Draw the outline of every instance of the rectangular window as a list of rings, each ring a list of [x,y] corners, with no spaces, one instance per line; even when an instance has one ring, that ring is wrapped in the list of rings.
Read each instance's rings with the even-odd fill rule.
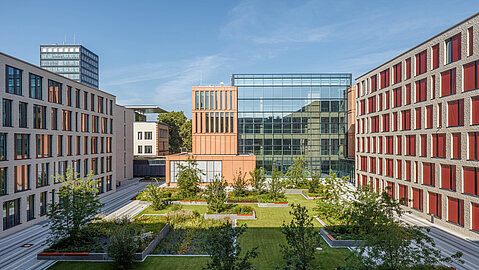
[[[393,103],[394,107],[398,107],[402,105],[402,91],[401,87],[394,89],[393,92],[394,101]]]
[[[72,136],[67,136],[67,155],[70,156],[73,154],[73,145]]]
[[[385,104],[385,108],[386,110],[390,108],[390,91],[387,91],[385,97],[386,97]]]
[[[452,158],[455,159],[461,159],[461,133],[453,133],[452,136]]]
[[[408,187],[405,185],[403,185],[399,184],[399,199],[401,202],[403,204],[407,206],[408,204]]]
[[[421,129],[422,127],[421,123],[422,119],[421,112],[422,111],[421,107],[419,107],[415,109],[415,115],[416,117],[415,122],[416,126],[415,129]]]
[[[401,62],[393,66],[394,77],[394,84],[398,83],[402,81],[402,64]]]
[[[0,161],[8,160],[7,159],[7,133],[0,133]]]
[[[411,188],[413,189],[413,207],[414,209],[422,211],[423,209],[423,190],[415,188]]]
[[[37,188],[49,185],[49,175],[50,177],[49,170],[50,164],[48,163],[43,163],[39,164],[36,164],[36,182]]]
[[[30,98],[32,98],[42,100],[42,77],[32,74],[30,74]]]
[[[36,157],[39,158],[51,157],[52,155],[52,135],[41,134],[37,134],[36,137]]]
[[[26,211],[27,221],[33,220],[35,217],[35,195],[29,195],[31,196],[27,196]]]
[[[395,160],[391,159],[386,159],[386,176],[393,177],[394,172],[393,169],[393,161]]]
[[[459,225],[464,226],[464,201],[456,198],[448,197],[448,221],[455,223]]]
[[[415,82],[416,92],[416,102],[421,102],[426,100],[427,96],[427,79],[423,79],[419,81],[417,81]]]
[[[411,84],[407,84],[405,88],[405,97],[406,95],[405,101],[405,105],[407,105],[411,104],[412,100],[411,95]]]
[[[451,38],[447,39],[445,43],[446,43],[445,50],[446,48],[446,54],[445,52],[446,59],[446,63],[449,63],[454,62],[461,59],[461,34],[459,33]]]
[[[411,169],[412,169],[411,165],[411,161],[405,161],[405,171],[406,169],[405,175],[405,179],[403,180],[410,181],[411,181]]]
[[[473,46],[474,42],[473,33],[473,27],[469,27],[471,28],[468,28],[468,56],[471,56],[473,53]]]
[[[40,193],[40,216],[42,216],[46,215],[47,211],[47,191]]]
[[[11,127],[13,126],[12,119],[12,100],[7,99],[3,99],[3,126],[6,127]]]
[[[471,124],[474,125],[479,124],[479,96],[478,96],[471,98],[471,105],[472,109],[471,118]]]
[[[384,88],[388,87],[390,82],[390,78],[389,69],[387,69],[385,70],[380,73],[381,79],[381,89]]]
[[[426,107],[426,128],[428,129],[433,127],[433,106],[431,105]]]
[[[62,110],[62,130],[65,131],[72,131],[72,112],[67,110]]]
[[[479,195],[479,182],[478,184],[479,179],[478,178],[479,170],[478,168],[470,167],[464,167],[463,180],[463,192],[467,194],[478,195]]]
[[[33,127],[36,129],[46,129],[46,106],[37,105],[33,105]]]
[[[451,95],[456,93],[456,69],[454,68],[452,69],[441,73],[441,96],[446,96]]]
[[[460,100],[452,101],[448,102],[448,125],[449,127],[458,126],[463,126],[464,124],[464,100]]]
[[[402,160],[397,160],[397,172],[396,176],[398,176],[395,178],[399,179],[402,179]]]
[[[8,66],[6,66],[6,93],[14,94],[18,95],[22,95],[22,70],[18,69]]]
[[[421,156],[426,157],[427,155],[427,135],[423,134],[419,136],[421,136]]]
[[[406,70],[405,78],[406,80],[411,78],[411,70],[412,72],[411,63],[411,58],[409,58],[405,60]]]
[[[80,91],[81,93],[80,89],[75,89],[75,106],[76,108],[80,108],[81,104],[81,95]]]
[[[97,100],[98,104],[97,107],[98,113],[104,113],[104,98],[100,96],[98,96]]]
[[[456,166],[452,165],[449,165],[441,164],[441,188],[450,190],[455,191],[456,191]]]
[[[28,134],[15,134],[15,146],[16,152],[15,159],[26,159],[30,158],[29,152],[30,153],[29,149],[30,145],[29,142],[30,135]]]
[[[72,88],[69,86],[67,86],[67,92],[66,90],[67,100],[67,104],[65,105],[69,106],[72,106]]]
[[[431,99],[435,99],[436,95],[436,77],[437,76],[433,75],[431,77]]]
[[[95,111],[95,96],[92,92],[90,95],[91,99],[91,111]]]
[[[424,50],[424,51],[418,54],[417,53],[415,57],[416,61],[416,76],[425,73],[427,70],[427,50]]]
[[[433,143],[433,155],[431,156],[436,157],[445,158],[446,152],[446,134],[434,134],[432,135]]]
[[[23,165],[19,166],[15,166],[14,169],[14,192],[18,192],[28,190],[30,189],[30,165]]]
[[[377,75],[375,75],[371,77],[371,92],[375,92],[377,89]]]
[[[53,130],[57,130],[58,128],[58,109],[56,108],[52,108],[51,111],[51,129]]]
[[[152,132],[145,132],[145,140],[152,140]]]
[[[387,136],[386,139],[386,154],[393,154],[393,136]]]
[[[397,131],[398,129],[399,123],[400,125],[398,117],[398,112],[394,112],[393,115],[393,131]]]
[[[423,174],[422,176],[423,180],[423,184],[426,185],[435,186],[435,164],[433,163],[423,163]]]
[[[51,80],[48,80],[48,86],[49,84],[48,93],[48,102],[59,104],[62,104],[62,84]]]
[[[439,67],[439,44],[437,44],[432,47],[432,57],[433,55],[432,64],[432,69],[435,69]]]
[[[397,150],[396,154],[399,155],[403,154],[402,153],[402,137],[403,136],[399,135],[398,134],[396,142]]]
[[[372,96],[374,97],[370,97],[368,100],[369,113],[377,112],[376,111],[376,96]]]
[[[436,193],[430,192],[428,192],[429,196],[429,209],[428,213],[434,215],[438,217],[441,217],[442,215],[442,199],[441,195]]]
[[[27,110],[28,104],[23,102],[19,102],[19,127],[22,128],[27,128],[27,121],[28,117]]]
[[[14,199],[16,200],[7,201],[3,203],[3,230],[13,227],[20,224],[20,199]]]
[[[402,130],[410,130],[411,128],[411,110],[404,110],[406,111],[402,111]]]
[[[479,231],[479,204],[475,203],[471,203],[471,218],[472,216],[471,223],[471,229],[477,232]]]
[[[437,109],[438,116],[437,127],[442,127],[442,104],[441,103],[437,104],[438,111]]]
[[[476,62],[469,63],[463,66],[464,90],[464,91],[468,91],[478,89],[479,87],[479,61],[474,61]]]
[[[152,152],[152,146],[151,145],[147,145],[144,147],[145,153],[146,154],[151,154]]]
[[[407,135],[406,138],[406,155],[413,156],[417,155],[416,154],[416,135]]]

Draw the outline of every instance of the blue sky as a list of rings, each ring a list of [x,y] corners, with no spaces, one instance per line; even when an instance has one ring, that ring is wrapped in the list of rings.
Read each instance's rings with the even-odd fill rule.
[[[225,83],[229,86],[232,73],[260,73],[343,72],[352,73],[354,78],[479,11],[479,0],[447,1],[333,1],[329,0],[311,1],[274,0],[266,1],[147,1],[143,0],[115,1],[90,0],[76,1],[27,1],[23,0],[9,1],[1,0],[0,51],[35,64],[39,65],[39,45],[67,42],[72,44],[74,32],[77,40],[100,56],[100,89],[116,94],[118,103],[126,105],[137,104],[153,104],[169,110],[183,110],[191,116],[191,86]]]

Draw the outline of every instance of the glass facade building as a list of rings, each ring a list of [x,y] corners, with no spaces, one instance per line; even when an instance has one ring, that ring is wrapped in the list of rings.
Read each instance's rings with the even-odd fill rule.
[[[40,45],[40,66],[45,69],[92,87],[99,88],[99,60],[97,55],[80,45]]]
[[[347,154],[347,101],[346,96],[348,87],[351,87],[352,74],[232,74],[232,86],[236,86],[238,90],[238,154],[254,153],[256,157],[256,167],[264,167],[266,171],[271,171],[273,166],[286,172],[295,156],[304,155],[310,170],[319,171],[324,174],[328,174],[331,169],[341,175],[348,175],[353,179],[354,161],[346,158]]]

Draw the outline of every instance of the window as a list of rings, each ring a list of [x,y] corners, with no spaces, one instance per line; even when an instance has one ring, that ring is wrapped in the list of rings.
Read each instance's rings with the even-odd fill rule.
[[[423,184],[426,185],[435,186],[435,164],[431,163],[423,163],[423,174],[422,176],[423,180]]]
[[[406,138],[406,155],[411,156],[415,156],[416,154],[416,135],[407,135]]]
[[[32,98],[42,100],[42,77],[32,74],[30,74],[30,98]]]
[[[399,184],[399,199],[401,202],[403,204],[407,206],[408,204],[408,187],[405,185],[403,185]]]
[[[454,62],[461,59],[461,34],[458,34],[452,37],[447,40],[446,41],[446,47],[445,45],[446,53],[445,52],[446,59],[446,63],[449,63]]]
[[[50,177],[49,170],[49,163],[42,163],[40,164],[36,164],[36,178],[37,188],[49,185],[49,175]]]
[[[386,154],[393,154],[393,136],[387,136],[386,139]]]
[[[35,195],[29,195],[28,197],[27,195],[26,211],[27,221],[33,220],[35,217]]]
[[[145,132],[145,140],[151,140],[152,138],[152,132]]]
[[[428,192],[429,196],[429,209],[428,213],[431,214],[436,215],[434,216],[441,217],[442,215],[442,199],[441,195],[436,193],[430,192]]]
[[[95,96],[92,92],[90,95],[91,99],[91,111],[95,111]]]
[[[140,145],[138,145],[138,153],[141,154],[142,152],[142,146]]]
[[[468,91],[478,89],[479,87],[479,61],[475,61],[475,62],[470,63],[463,66],[464,87],[464,91]]]
[[[385,108],[386,110],[390,108],[390,91],[387,91],[385,96],[386,98],[385,104]]]
[[[386,159],[386,176],[393,177],[394,171],[393,172],[393,167],[394,163],[393,165],[394,160],[392,159]]]
[[[6,93],[14,94],[18,95],[22,95],[22,70],[18,69],[8,66],[6,66]]]
[[[398,112],[394,112],[393,115],[393,131],[397,131],[398,129],[399,123],[400,125],[398,117]]]
[[[442,127],[442,104],[440,103],[438,104],[437,105],[437,109],[438,109],[437,111],[438,115],[437,119],[438,119],[437,123],[437,127]]]
[[[47,191],[40,193],[40,216],[44,216],[47,212]]]
[[[62,104],[62,84],[51,80],[48,80],[49,89],[48,90],[48,102],[59,104]]]
[[[30,165],[22,165],[20,166],[15,166],[14,169],[14,184],[14,191],[17,192],[28,190],[30,189]]]
[[[67,102],[66,100],[67,104],[65,105],[69,106],[72,106],[72,90],[71,86],[67,86],[67,90],[66,92],[67,98]]]
[[[76,108],[80,108],[81,100],[80,101],[81,96],[80,89],[75,89],[75,106]]]
[[[439,67],[439,44],[436,44],[436,45],[432,47],[432,57],[433,55],[432,64],[432,69],[435,69]]]
[[[30,158],[29,153],[29,149],[30,145],[29,142],[30,135],[28,134],[15,134],[15,146],[16,152],[15,159],[26,159]]]
[[[405,78],[406,80],[411,78],[411,70],[412,72],[411,65],[411,58],[409,58],[405,60],[406,70]]]
[[[450,190],[455,191],[456,191],[456,166],[452,165],[449,165],[441,164],[441,188]]]
[[[412,100],[411,102],[411,84],[407,84],[409,85],[406,85],[405,90],[405,105],[407,105],[411,104]]]
[[[98,173],[98,158],[92,158],[91,161],[91,165],[92,173],[95,175],[99,174]]]
[[[83,94],[83,108],[84,110],[88,110],[88,92],[84,91]]]
[[[479,204],[475,203],[471,203],[472,220],[471,221],[471,229],[477,232],[478,230],[479,232]]]
[[[67,136],[67,155],[70,156],[71,156],[73,152],[72,147],[73,147],[72,136]]]
[[[13,126],[12,119],[12,100],[7,99],[3,99],[3,126],[6,127],[11,127]]]
[[[452,136],[452,159],[461,159],[461,133],[453,133]]]
[[[393,103],[394,107],[398,107],[402,105],[402,97],[401,92],[402,94],[402,89],[400,87],[393,90],[393,95],[394,101]]]
[[[0,161],[8,160],[7,159],[7,133],[0,133]]]
[[[431,99],[435,99],[436,95],[436,77],[437,76],[433,75],[431,77]]]
[[[19,127],[22,128],[27,128],[27,117],[28,119],[27,110],[28,104],[23,102],[19,102]]]
[[[380,73],[381,83],[381,89],[384,88],[388,87],[390,82],[390,78],[389,69],[386,69]]]
[[[383,117],[383,132],[389,132],[390,120],[390,115],[388,114],[384,114]]]
[[[89,132],[89,115],[87,114],[82,113],[81,116],[81,131],[84,132]]]
[[[445,158],[446,152],[446,134],[434,134],[432,135],[433,143],[433,155],[431,156],[436,157]]]
[[[91,137],[91,154],[98,154],[98,137]]]
[[[427,116],[426,114],[427,119],[426,124],[426,128],[428,129],[433,127],[433,106],[431,105],[426,107],[426,112]]]
[[[399,63],[395,65],[394,65],[393,69],[394,77],[394,84],[401,82],[402,78],[401,68],[402,66],[401,64],[403,63]]]
[[[456,198],[448,197],[448,221],[455,223],[459,225],[464,226],[464,201]]]
[[[473,27],[469,27],[471,28],[468,28],[468,56],[471,56],[473,53],[473,40],[474,42],[473,35]]]
[[[415,188],[411,188],[413,189],[413,207],[414,209],[422,211],[423,209],[423,190]]]
[[[405,161],[405,179],[403,180],[410,181],[411,181],[411,169],[412,169],[411,165],[411,161]],[[401,196],[400,198],[402,198]]]
[[[98,103],[98,113],[104,113],[104,98],[99,96],[98,96],[98,101],[97,99]]]
[[[36,136],[36,157],[38,158],[51,157],[52,155],[52,135],[38,134]]]
[[[427,135],[423,134],[419,136],[421,136],[421,156],[425,157],[426,155],[427,157]]]
[[[152,152],[152,146],[148,145],[146,145],[145,147],[144,145],[145,154],[151,154]]]
[[[62,130],[65,131],[72,131],[72,112],[67,110],[62,110]]]
[[[399,135],[398,134],[396,142],[397,150],[396,154],[399,155],[403,154],[402,153],[402,137],[403,136]]]
[[[374,97],[370,97],[368,100],[369,113],[377,112],[376,111],[376,96],[372,96]]]
[[[479,170],[478,168],[470,167],[464,167],[463,181],[463,192],[469,194],[475,195],[479,195],[479,182],[478,184],[479,179],[478,178]]]
[[[377,89],[377,75],[375,75],[371,77],[371,92],[375,92]]]
[[[20,224],[20,199],[14,199],[16,200],[7,201],[3,203],[3,230],[13,227]]]
[[[441,73],[441,96],[446,96],[451,95],[456,93],[456,68],[449,70]]]
[[[424,51],[418,54],[417,53],[415,57],[416,61],[416,76],[425,73],[427,70],[427,50],[424,50]]]
[[[0,196],[2,195],[6,195],[7,193],[7,181],[8,177],[7,172],[8,168],[0,168]]]
[[[427,94],[427,80],[425,79],[421,79],[423,80],[417,81],[415,82],[416,92],[416,102],[421,102],[426,100]]]
[[[92,118],[92,132],[95,133],[99,133],[99,117],[93,115]]]
[[[463,126],[464,124],[464,100],[460,100],[452,101],[448,102],[448,125],[449,127],[458,126]]]
[[[411,128],[411,110],[404,110],[406,111],[402,111],[402,130],[410,130]]]
[[[402,179],[402,160],[397,160],[397,167],[396,165],[397,171],[396,178],[398,179]]]
[[[33,127],[36,129],[46,129],[46,106],[37,105],[33,105]]]
[[[56,108],[52,108],[51,111],[51,129],[53,130],[57,130],[58,128],[58,109]]]
[[[421,111],[422,111],[421,107],[419,107],[415,109],[415,113],[416,119],[415,118],[416,125],[415,129],[421,129],[421,120],[422,122]]]

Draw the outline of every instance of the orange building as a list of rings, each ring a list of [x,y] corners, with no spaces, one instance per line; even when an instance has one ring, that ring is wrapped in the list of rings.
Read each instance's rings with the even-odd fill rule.
[[[166,181],[167,185],[175,186],[177,181],[176,176],[178,169],[178,164],[186,163],[187,159],[195,159],[198,164],[198,168],[205,172],[202,176],[202,182],[205,183],[211,182],[216,176],[223,177],[228,183],[232,183],[234,175],[240,172],[246,173],[255,169],[256,159],[253,154],[247,155],[237,155],[237,87],[213,86],[209,87],[192,87],[192,153],[182,153],[170,155],[166,157]]]

